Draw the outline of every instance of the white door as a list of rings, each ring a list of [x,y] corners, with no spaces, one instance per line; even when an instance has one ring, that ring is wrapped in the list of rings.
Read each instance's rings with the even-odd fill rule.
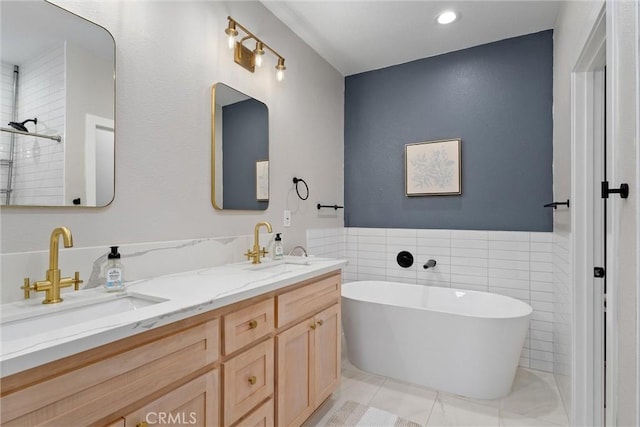
[[[87,206],[106,206],[111,202],[114,196],[115,170],[114,127],[114,121],[109,119],[89,114],[87,114],[85,120],[85,159],[86,199]]]

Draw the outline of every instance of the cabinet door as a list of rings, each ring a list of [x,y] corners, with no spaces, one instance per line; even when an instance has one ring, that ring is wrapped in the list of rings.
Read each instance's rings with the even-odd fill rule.
[[[307,319],[276,336],[277,360],[277,403],[276,422],[279,427],[300,426],[304,420],[310,416],[314,409],[313,384],[313,328],[317,328],[313,319]]]
[[[315,366],[315,405],[318,406],[336,389],[339,384],[340,378],[340,365],[341,357],[340,346],[341,342],[340,335],[340,312],[339,305],[336,304],[316,315],[314,319],[316,323],[314,342]]]
[[[204,426],[219,426],[219,420],[218,369],[215,369],[173,390],[142,408],[124,417],[126,427],[146,426],[156,424],[174,426],[181,425]]]

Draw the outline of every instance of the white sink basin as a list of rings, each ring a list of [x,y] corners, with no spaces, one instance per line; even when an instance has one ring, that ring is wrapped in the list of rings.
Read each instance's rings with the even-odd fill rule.
[[[65,306],[65,302],[56,305],[36,307],[23,313],[3,318],[0,324],[0,341],[10,341],[70,326],[108,316],[136,310],[169,300],[139,294],[125,293],[116,295],[106,295],[100,298],[83,301],[75,301]]]

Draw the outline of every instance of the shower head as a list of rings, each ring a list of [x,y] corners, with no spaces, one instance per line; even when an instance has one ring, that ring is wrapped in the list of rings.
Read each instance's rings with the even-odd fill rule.
[[[37,124],[37,118],[33,118],[35,119],[28,119],[22,122],[10,122],[7,124],[17,130],[24,132],[28,132],[30,131],[26,128],[25,124],[29,122],[34,122],[32,123]]]

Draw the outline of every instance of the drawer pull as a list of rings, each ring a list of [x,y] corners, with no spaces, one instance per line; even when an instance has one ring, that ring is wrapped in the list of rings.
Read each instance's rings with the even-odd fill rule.
[[[316,328],[316,324],[311,324],[310,327],[311,329],[315,330]]]
[[[317,323],[320,327],[321,326],[323,325],[323,320],[318,320]]]
[[[248,382],[252,385],[256,384],[257,379],[256,376],[251,376],[248,380]]]
[[[255,329],[257,327],[258,323],[256,320],[251,320],[249,323],[249,329]]]

